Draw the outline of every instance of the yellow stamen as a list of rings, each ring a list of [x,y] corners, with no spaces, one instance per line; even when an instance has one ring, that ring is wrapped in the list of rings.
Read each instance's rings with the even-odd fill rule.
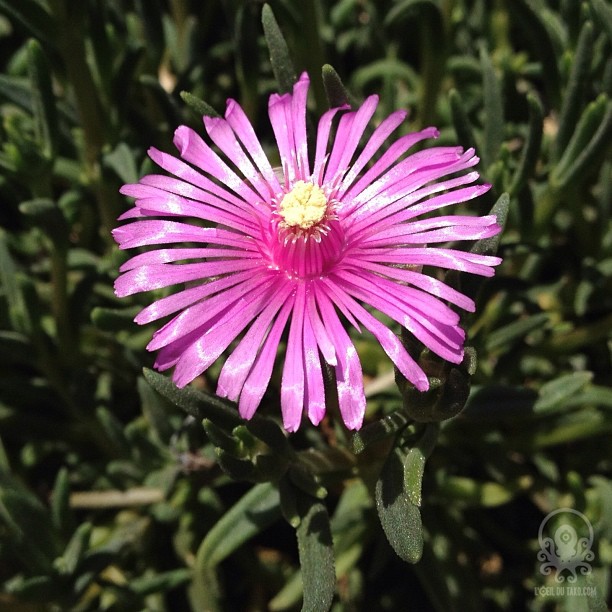
[[[309,229],[320,222],[325,217],[328,202],[324,192],[316,185],[310,182],[300,181],[296,182],[292,189],[282,198],[278,211],[283,220],[285,226],[290,227],[298,227],[304,230]]]

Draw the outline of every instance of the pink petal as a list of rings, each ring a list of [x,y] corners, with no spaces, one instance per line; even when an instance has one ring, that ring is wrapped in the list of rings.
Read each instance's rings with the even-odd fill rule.
[[[257,318],[240,342],[226,361],[221,371],[218,381],[217,394],[223,397],[227,397],[233,401],[237,400],[261,347],[262,343],[268,334],[270,326],[282,307],[293,291],[292,285],[286,284],[280,287],[278,294],[274,295],[270,302]]]
[[[205,279],[212,276],[249,269],[262,268],[261,260],[242,260],[233,260],[195,263],[191,264],[153,264],[140,266],[136,269],[129,270],[115,280],[115,292],[118,297],[123,297],[144,291],[148,291],[186,282]]]
[[[334,283],[324,280],[325,285],[330,295],[334,297],[335,304],[343,303],[345,307],[353,313],[374,336],[379,342],[381,346],[406,379],[413,383],[418,390],[425,391],[429,388],[429,380],[421,368],[408,353],[398,337],[387,327],[369,313]]]
[[[219,245],[232,246],[247,250],[258,250],[252,239],[241,234],[227,230],[212,228],[205,228],[185,223],[173,221],[149,220],[143,220],[120,226],[112,231],[113,237],[121,249],[128,249],[137,247],[161,244],[170,244],[180,242],[214,243]]]
[[[313,178],[319,185],[323,184],[323,171],[327,157],[327,147],[333,119],[337,113],[350,108],[350,106],[346,105],[345,106],[333,108],[325,112],[320,119],[318,124],[315,157],[313,173]]]
[[[281,406],[284,428],[288,431],[292,432],[298,429],[301,421],[304,405],[305,382],[304,378],[303,331],[305,304],[305,290],[304,283],[298,282],[291,320],[281,383]]]
[[[304,322],[303,336],[304,362],[306,378],[306,382],[305,403],[309,419],[315,426],[319,424],[325,414],[326,409],[325,398],[324,383],[319,353],[317,346],[318,342],[308,312],[311,309],[307,307]],[[311,308],[315,308],[314,301],[314,295],[310,294],[306,296],[306,300],[312,304]]]
[[[227,121],[252,158],[269,185],[271,193],[276,194],[281,191],[281,186],[260,143],[250,122],[240,105],[232,99],[227,101],[225,117]]]
[[[252,292],[246,300],[240,300],[230,306],[217,323],[183,352],[176,364],[173,378],[178,387],[183,387],[207,369],[265,306],[273,292],[269,291],[260,291],[256,296]]]
[[[263,200],[267,202],[271,201],[275,194],[270,188],[270,186],[263,178],[245,153],[237,139],[230,125],[225,119],[213,117],[205,116],[204,121],[207,132],[211,139],[235,165],[239,168],[242,173],[257,191]]]
[[[364,270],[368,270],[378,275],[383,275],[400,281],[404,283],[409,283],[415,287],[417,291],[423,291],[431,294],[434,296],[447,301],[470,312],[474,312],[475,308],[475,304],[473,300],[438,280],[423,273],[374,263],[362,260],[355,264],[355,265]]]
[[[368,97],[356,112],[347,113],[342,116],[337,130],[332,150],[326,170],[324,182],[334,182],[336,177],[344,174],[375,111],[378,104],[379,98],[376,94]]]
[[[355,162],[350,168],[349,172],[346,174],[338,191],[340,198],[352,184],[366,165],[385,142],[389,135],[403,122],[407,115],[407,111],[399,110],[386,117],[375,130]]]
[[[346,194],[340,194],[344,201],[350,202],[367,188],[386,170],[393,164],[408,150],[417,143],[425,139],[438,137],[439,133],[436,128],[430,127],[419,132],[408,134],[401,137],[389,147],[381,157],[361,178],[356,184],[354,184]]]
[[[281,336],[294,303],[294,296],[291,296],[283,305],[269,333],[241,392],[239,404],[239,412],[243,418],[250,419],[259,405],[269,383],[277,351]]]
[[[350,429],[360,429],[365,413],[366,402],[363,387],[363,378],[361,366],[356,350],[338,317],[332,304],[323,287],[315,285],[315,297],[329,336],[334,344],[339,363],[335,368],[336,375],[339,407],[345,425]]]
[[[234,172],[203,140],[195,131],[186,126],[180,126],[175,132],[174,143],[183,158],[211,175],[240,196],[250,207],[261,208],[258,204],[261,200],[260,196],[249,187],[247,183]]]
[[[428,248],[410,248],[373,249],[366,254],[367,260],[373,262],[382,262],[390,264],[419,265],[426,265],[435,266],[447,269],[453,269],[489,277],[495,275],[492,267],[501,263],[501,258],[476,254],[457,250],[436,247]]]
[[[253,252],[226,248],[171,248],[169,249],[162,249],[145,252],[131,258],[120,267],[119,271],[124,272],[141,266],[155,264],[168,263],[193,259],[215,258],[232,259],[236,258],[241,259],[261,259],[261,255]]]
[[[246,308],[266,293],[273,284],[275,278],[267,275],[252,275],[250,279],[203,301],[197,303],[184,310],[161,328],[155,332],[147,347],[150,351],[158,349],[177,340],[196,329],[206,330],[218,324],[218,317],[225,317],[227,313],[237,305]]]
[[[135,318],[135,322],[141,325],[154,321],[188,307],[204,298],[254,278],[251,270],[245,271],[236,273],[214,280],[210,281],[198,286],[189,288],[157,300],[142,310]]]

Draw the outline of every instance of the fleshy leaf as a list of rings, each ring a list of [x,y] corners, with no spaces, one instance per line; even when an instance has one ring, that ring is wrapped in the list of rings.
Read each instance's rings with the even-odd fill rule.
[[[405,453],[397,445],[390,453],[383,467],[375,486],[376,507],[384,532],[391,546],[401,559],[410,563],[418,562],[422,554],[424,542],[421,516],[419,508],[411,502],[405,488],[404,465]]]
[[[262,23],[265,37],[269,51],[272,68],[281,93],[285,93],[290,92],[296,81],[296,74],[286,41],[279,27],[273,12],[269,4],[264,4],[262,11]]]
[[[326,507],[320,501],[304,495],[299,501],[301,520],[296,531],[304,595],[302,612],[315,612],[328,610],[332,602],[336,584],[333,547],[329,517]]]

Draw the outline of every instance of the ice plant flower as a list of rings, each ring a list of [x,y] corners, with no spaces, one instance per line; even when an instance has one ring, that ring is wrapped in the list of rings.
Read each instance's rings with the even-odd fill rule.
[[[151,148],[148,155],[169,175],[151,174],[123,187],[121,193],[135,198],[135,206],[119,218],[131,221],[114,230],[113,235],[121,249],[158,245],[168,245],[137,254],[123,264],[114,288],[118,297],[178,285],[181,289],[150,304],[134,320],[141,325],[174,314],[154,335],[147,349],[158,352],[155,367],[161,371],[174,367],[173,379],[180,388],[197,378],[233,344],[219,376],[217,394],[237,402],[241,416],[247,419],[254,414],[268,386],[283,332],[288,329],[281,383],[281,407],[285,430],[296,431],[305,412],[314,425],[322,420],[326,407],[322,359],[334,370],[340,411],[347,428],[358,429],[364,419],[365,400],[360,360],[345,323],[372,333],[401,373],[421,391],[429,388],[426,376],[395,334],[375,316],[377,310],[406,328],[434,353],[455,364],[462,360],[465,334],[451,305],[473,312],[473,300],[421,271],[424,265],[490,276],[500,259],[435,245],[450,241],[482,239],[500,232],[494,216],[438,215],[439,208],[468,201],[484,193],[490,185],[476,184],[478,159],[472,149],[441,146],[406,154],[416,143],[439,135],[433,127],[398,137],[381,155],[382,147],[407,116],[403,110],[390,114],[365,139],[364,135],[376,109],[379,97],[370,95],[358,109],[331,108],[318,121],[314,156],[309,155],[306,132],[308,77],[303,73],[290,94],[271,94],[268,111],[283,169],[275,172],[241,106],[229,99],[224,118],[203,117],[205,130],[216,150],[189,127],[179,126],[173,139],[181,158]]]

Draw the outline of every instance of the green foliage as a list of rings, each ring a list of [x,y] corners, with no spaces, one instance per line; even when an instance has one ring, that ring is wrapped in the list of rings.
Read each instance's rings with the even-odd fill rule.
[[[514,0],[505,3],[482,0],[320,0],[255,2],[163,0],[0,0],[0,573],[2,610],[315,610],[406,610],[406,602],[418,610],[603,610],[611,603],[612,497],[610,446],[612,427],[612,157],[612,9],[606,0]],[[371,93],[381,94],[377,120],[400,107],[412,111],[404,131],[438,125],[441,144],[477,148],[480,174],[493,186],[487,196],[458,208],[465,213],[491,212],[505,228],[503,235],[473,244],[473,252],[500,254],[505,259],[495,278],[484,281],[449,273],[444,280],[477,300],[476,312],[462,314],[470,346],[462,365],[444,364],[407,335],[402,340],[430,377],[431,391],[422,395],[392,370],[374,342],[355,333],[367,379],[368,411],[364,429],[350,435],[330,412],[319,428],[306,425],[290,437],[279,426],[278,388],[273,384],[252,421],[242,421],[233,403],[213,395],[218,367],[183,391],[151,368],[154,358],[144,350],[153,330],[131,322],[148,298],[116,299],[111,285],[123,260],[109,234],[127,205],[117,189],[151,170],[147,147],[171,150],[173,130],[181,123],[200,129],[202,115],[217,116],[230,96],[242,103],[269,153],[274,137],[264,115],[268,93],[289,90],[303,69],[313,78],[311,108],[319,116],[331,105],[355,104]],[[555,589],[554,577],[540,572],[538,527],[548,513],[563,506],[583,513],[594,526],[592,571],[578,583],[591,595],[579,597]]]

